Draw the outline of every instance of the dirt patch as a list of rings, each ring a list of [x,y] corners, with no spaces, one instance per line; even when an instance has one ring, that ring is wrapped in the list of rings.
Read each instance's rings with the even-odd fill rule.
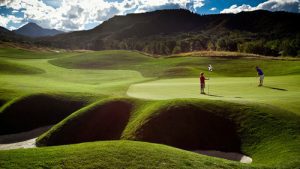
[[[77,143],[93,141],[102,140],[119,140],[124,129],[128,122],[133,105],[131,103],[124,101],[111,101],[103,104],[97,105],[86,110],[80,111],[72,117],[65,121],[61,126],[57,126],[57,130],[51,131],[48,136],[43,137],[38,141],[38,145],[57,145]]]
[[[188,150],[218,150],[228,152],[240,152],[240,148],[241,142],[238,136],[235,123],[227,118],[218,115],[211,111],[205,110],[193,105],[186,104],[186,105],[166,107],[147,120],[147,122],[140,127],[136,132],[136,140],[158,143],[164,144]]]
[[[8,103],[0,113],[0,135],[17,133],[27,131],[44,126],[52,125],[57,123],[67,116],[81,107],[86,103],[79,101],[69,100],[65,98],[59,97],[49,96],[51,95],[38,94],[40,95],[33,95],[14,100]]]

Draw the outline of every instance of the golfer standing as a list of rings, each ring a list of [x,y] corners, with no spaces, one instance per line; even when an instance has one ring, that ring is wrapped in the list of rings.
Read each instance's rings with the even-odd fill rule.
[[[201,72],[200,75],[200,84],[201,94],[205,94],[204,90],[205,88],[205,80],[209,80],[207,77],[206,79],[203,72]]]
[[[263,86],[264,74],[262,70],[257,66],[256,65],[257,76],[259,76],[259,85],[257,86]]]

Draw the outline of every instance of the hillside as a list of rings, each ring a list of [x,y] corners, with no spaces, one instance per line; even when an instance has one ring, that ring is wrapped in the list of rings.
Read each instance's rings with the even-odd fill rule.
[[[16,30],[14,32],[17,34],[29,37],[38,37],[49,36],[53,36],[55,35],[64,33],[64,32],[53,29],[47,29],[43,28],[38,25],[34,23],[29,23]]]
[[[263,10],[233,14],[199,15],[186,10],[181,9],[179,10],[164,10],[138,14],[129,14],[125,16],[116,16],[112,18],[91,30],[73,32],[46,38],[38,39],[37,44],[46,44],[55,47],[74,49],[90,49],[94,50],[115,49],[124,49],[137,50],[157,54],[168,54],[193,51],[198,50],[217,50],[236,51],[276,56],[281,55],[286,55],[295,56],[299,55],[300,41],[299,43],[300,27],[296,22],[300,19],[300,15],[295,13],[261,11]]]

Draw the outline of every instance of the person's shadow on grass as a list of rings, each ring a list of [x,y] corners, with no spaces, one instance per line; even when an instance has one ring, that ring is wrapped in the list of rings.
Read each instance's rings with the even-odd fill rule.
[[[204,95],[215,97],[222,97],[224,96],[210,94],[206,94]]]
[[[279,88],[268,86],[263,86],[263,87],[275,90],[282,91],[289,91],[287,89]]]

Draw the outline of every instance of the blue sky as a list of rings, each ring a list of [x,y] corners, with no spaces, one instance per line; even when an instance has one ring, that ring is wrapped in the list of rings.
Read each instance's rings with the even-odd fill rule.
[[[11,30],[18,28],[29,22],[34,22],[45,28],[52,28],[67,31],[90,29],[96,26],[115,15],[124,15],[128,13],[138,13],[162,9],[173,9],[184,8],[199,14],[237,13],[243,11],[251,11],[260,9],[274,11],[286,11],[299,13],[300,9],[299,0],[0,0],[0,26],[5,27]]]

